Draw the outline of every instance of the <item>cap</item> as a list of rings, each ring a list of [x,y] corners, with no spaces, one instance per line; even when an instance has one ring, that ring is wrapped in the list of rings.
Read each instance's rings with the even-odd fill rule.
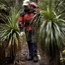
[[[28,0],[24,0],[23,2],[23,6],[28,6],[30,3],[30,1]]]

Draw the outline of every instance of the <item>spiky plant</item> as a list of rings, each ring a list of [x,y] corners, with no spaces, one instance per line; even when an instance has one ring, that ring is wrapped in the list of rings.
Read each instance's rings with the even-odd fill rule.
[[[60,52],[62,48],[63,45],[65,45],[64,43],[65,41],[65,19],[64,18],[65,16],[63,16],[61,15],[65,13],[61,13],[60,14],[60,5],[61,7],[60,2],[61,4],[65,0],[60,1],[62,0],[44,0],[42,6],[44,6],[40,8],[42,8],[41,11],[42,15],[43,15],[42,19],[44,19],[40,22],[42,23],[40,27],[39,34],[38,38],[39,36],[39,43],[40,41],[39,45],[40,45],[42,50],[44,50],[45,47],[46,51],[49,55],[52,60],[53,61],[51,65],[59,65],[60,59]],[[56,4],[59,6],[57,6],[58,9],[56,9]],[[59,1],[59,3],[57,4],[57,1]],[[63,11],[65,11],[65,7],[64,10]],[[62,9],[61,11],[62,12]]]
[[[6,41],[6,43],[4,42],[6,46],[6,49],[10,49],[11,53],[11,55],[12,53],[14,57],[15,56],[17,51],[21,50],[20,49],[20,39],[19,32],[18,19],[20,13],[21,12],[15,9],[16,8],[11,8],[10,15],[8,19],[8,23],[7,21],[6,24],[0,24],[0,38],[2,41]]]
[[[8,8],[1,4],[0,7],[0,23],[5,23],[5,22],[7,19],[9,12],[9,8]]]

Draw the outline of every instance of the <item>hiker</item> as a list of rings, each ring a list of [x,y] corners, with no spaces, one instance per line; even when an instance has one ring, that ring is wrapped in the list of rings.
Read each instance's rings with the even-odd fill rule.
[[[23,32],[21,31],[25,30],[26,37],[27,45],[28,43],[29,54],[29,58],[26,59],[29,60],[34,60],[32,61],[37,62],[38,61],[37,50],[37,45],[36,41],[33,40],[34,34],[32,26],[31,27],[30,23],[33,17],[36,13],[34,12],[36,12],[36,8],[39,8],[35,5],[29,3],[31,2],[28,0],[24,0],[23,3],[24,10],[20,15],[19,19],[20,31]],[[32,20],[32,22],[33,22],[33,21]]]

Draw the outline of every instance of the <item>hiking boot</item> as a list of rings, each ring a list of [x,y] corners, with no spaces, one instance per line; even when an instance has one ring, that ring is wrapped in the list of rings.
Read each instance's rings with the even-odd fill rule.
[[[38,56],[34,56],[33,60],[34,62],[38,62],[39,58],[38,60]]]
[[[28,57],[27,55],[27,59],[28,61],[33,60],[33,56],[29,55]]]

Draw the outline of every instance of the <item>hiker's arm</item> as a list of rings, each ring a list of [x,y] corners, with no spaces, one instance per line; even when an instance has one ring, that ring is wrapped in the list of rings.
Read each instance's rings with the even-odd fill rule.
[[[22,28],[23,26],[23,20],[21,16],[19,18],[19,23],[21,26]]]
[[[18,20],[19,24],[20,30],[23,31],[24,25],[23,17],[21,15]]]

